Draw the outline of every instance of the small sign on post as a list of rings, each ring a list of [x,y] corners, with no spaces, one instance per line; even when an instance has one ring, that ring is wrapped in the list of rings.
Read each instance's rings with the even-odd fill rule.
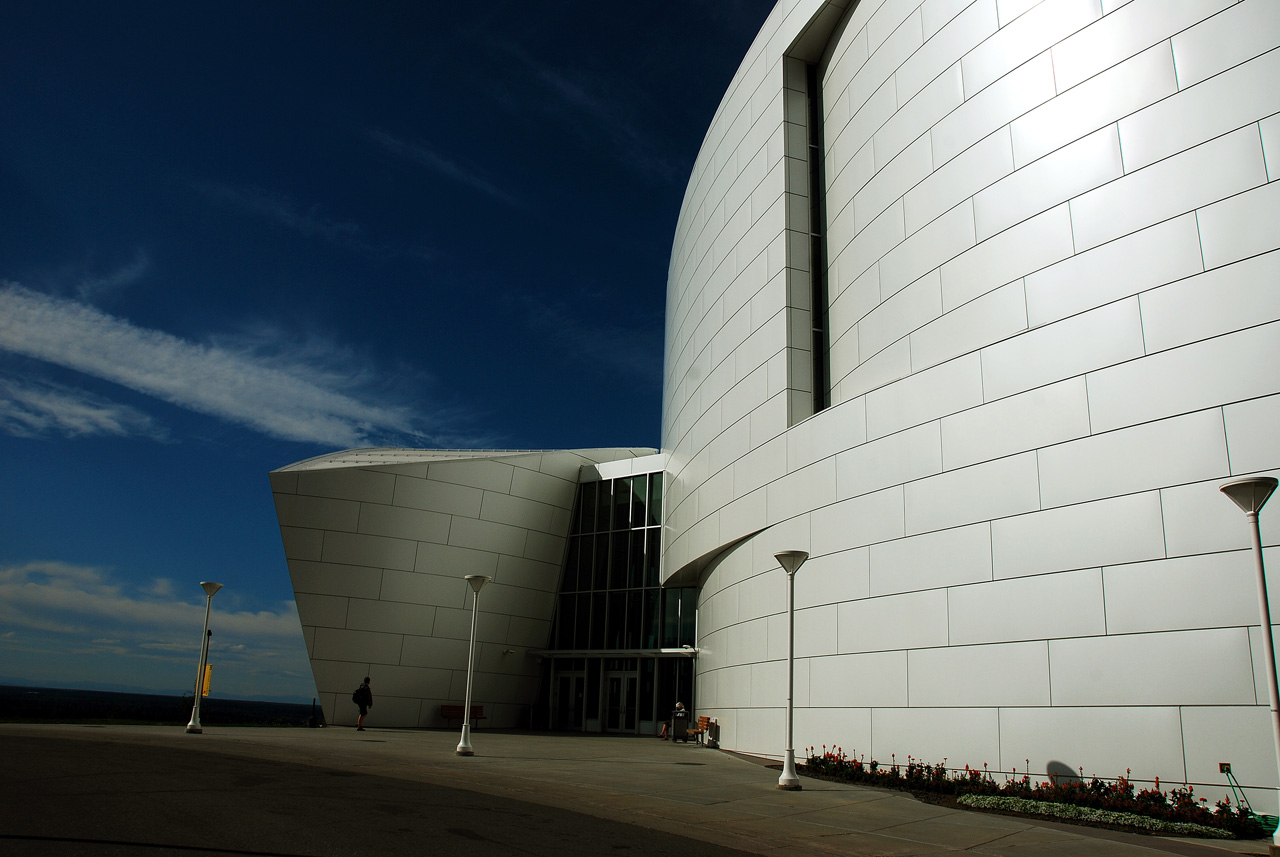
[[[209,694],[211,680],[212,668],[212,664],[206,664],[202,683],[201,696],[206,698]]]

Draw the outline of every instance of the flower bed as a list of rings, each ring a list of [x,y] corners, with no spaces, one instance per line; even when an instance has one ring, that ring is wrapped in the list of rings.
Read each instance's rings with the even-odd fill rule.
[[[1163,791],[1157,778],[1152,788],[1137,789],[1127,775],[1113,780],[1051,778],[1048,782],[1032,781],[1028,773],[1018,776],[1016,770],[1000,784],[987,769],[950,770],[943,763],[931,764],[909,757],[905,765],[898,764],[894,756],[887,767],[874,760],[867,762],[837,747],[829,751],[823,746],[821,755],[810,748],[803,772],[835,780],[917,792],[958,796],[961,805],[1026,813],[1149,830],[1153,829],[1143,818],[1160,822],[1159,832],[1206,836],[1205,828],[1243,839],[1261,838],[1267,833],[1252,812],[1224,797],[1210,810],[1205,799],[1196,797],[1191,785]]]

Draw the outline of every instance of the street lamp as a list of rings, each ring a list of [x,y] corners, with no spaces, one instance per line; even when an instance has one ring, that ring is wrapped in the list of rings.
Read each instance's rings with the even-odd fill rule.
[[[802,787],[796,771],[793,741],[794,656],[794,586],[795,574],[810,555],[804,551],[783,551],[774,555],[788,577],[788,685],[786,719],[787,735],[783,769],[778,781],[777,788],[785,790],[800,790]]]
[[[222,584],[209,581],[200,583],[206,594],[206,610],[194,699],[192,716],[186,728],[186,733],[201,734],[202,730],[200,719],[200,707],[207,661],[210,632],[209,627],[212,597],[222,588]]]
[[[1259,513],[1277,486],[1278,480],[1273,477],[1258,476],[1231,481],[1220,486],[1219,490],[1232,500],[1245,513],[1249,526],[1255,563],[1265,667],[1267,678],[1272,725],[1278,772],[1280,774],[1280,687],[1278,689],[1275,655],[1265,574],[1259,520]],[[1270,851],[1271,855],[1280,855],[1280,827],[1273,835]]]
[[[473,574],[464,576],[473,592],[473,612],[471,625],[470,644],[468,656],[466,689],[463,713],[463,723],[460,743],[456,746],[456,754],[462,756],[473,756],[474,752],[470,740],[470,714],[476,637],[479,594],[484,585],[492,580],[490,576]]]

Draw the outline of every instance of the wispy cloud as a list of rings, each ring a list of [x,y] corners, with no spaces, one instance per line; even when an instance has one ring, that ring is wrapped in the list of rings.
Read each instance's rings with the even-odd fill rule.
[[[578,120],[570,125],[595,142],[602,137],[610,143],[621,162],[641,175],[664,182],[683,181],[686,176],[683,168],[662,154],[662,148],[641,131],[626,113],[624,99],[597,89],[595,81],[579,80],[535,57],[513,44],[508,43],[499,47],[527,67],[532,73],[532,78],[550,92],[559,106]]]
[[[390,252],[388,247],[376,244],[368,240],[361,225],[355,221],[335,219],[325,216],[318,205],[300,206],[286,195],[252,186],[233,186],[209,182],[194,182],[192,187],[208,198],[274,222],[309,238],[316,238],[372,255],[385,255]]]
[[[0,377],[0,430],[17,437],[36,437],[59,435],[71,437],[104,436],[141,436],[159,440],[167,440],[168,432],[148,415],[132,407],[110,401],[82,390],[29,379],[21,381]]]
[[[138,686],[181,688],[196,664],[206,600],[198,590],[190,601],[133,588],[108,569],[58,562],[35,562],[0,566],[0,625],[8,629],[0,639],[0,653],[75,656],[83,671],[80,682],[102,681],[104,672]],[[293,602],[285,602],[270,610],[224,612],[215,598],[211,622],[211,658],[220,664],[220,672],[237,676],[231,683],[254,695],[279,694],[281,689],[266,685],[254,688],[250,676],[286,674],[303,680],[293,693],[308,694],[309,679],[299,622]]]
[[[91,301],[105,294],[115,292],[144,278],[151,268],[151,261],[145,250],[139,248],[130,262],[105,274],[94,274],[88,273],[82,276],[76,286],[76,291],[81,300]]]
[[[123,257],[104,262],[101,257],[107,254],[95,249],[86,250],[81,258],[70,260],[51,266],[38,266],[23,272],[18,279],[47,293],[76,297],[87,303],[97,303],[126,291],[129,287],[146,279],[153,269],[152,257],[144,247],[134,248],[132,257],[122,262]]]
[[[628,327],[610,324],[588,324],[565,303],[544,301],[527,294],[512,294],[509,299],[525,308],[529,325],[549,340],[561,344],[567,354],[595,369],[626,376],[634,381],[655,385],[661,383],[662,351],[661,323]]]
[[[399,157],[412,161],[456,182],[469,186],[511,206],[522,205],[516,198],[484,178],[476,170],[464,167],[442,156],[424,144],[401,139],[381,129],[371,129],[367,132],[370,139],[385,150]]]
[[[195,343],[157,330],[144,328],[81,303],[37,293],[13,283],[0,283],[0,349],[76,370],[187,409],[238,424],[276,438],[335,446],[359,446],[376,437],[405,437],[421,440],[430,438],[419,426],[422,418],[406,407],[373,403],[342,391],[356,388],[365,376],[319,362],[307,365],[293,358],[212,344]],[[46,420],[67,424],[88,420],[94,413],[72,397],[46,394],[42,400],[28,390],[22,416],[12,416],[8,424],[21,426],[43,413]],[[97,424],[106,425],[106,414],[97,414]]]

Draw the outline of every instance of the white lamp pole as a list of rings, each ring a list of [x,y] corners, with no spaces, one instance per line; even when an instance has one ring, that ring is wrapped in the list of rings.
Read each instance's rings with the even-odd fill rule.
[[[775,554],[776,559],[788,576],[788,683],[786,717],[786,727],[787,735],[783,769],[778,781],[777,788],[785,790],[800,790],[802,787],[796,771],[793,741],[794,659],[794,607],[795,603],[794,592],[795,574],[809,556],[806,551],[786,551]]]
[[[186,728],[186,733],[201,734],[200,709],[205,671],[207,662],[209,638],[209,626],[212,596],[224,586],[217,582],[205,581],[200,584],[206,594],[206,610],[194,699],[192,716]]]
[[[1278,772],[1280,772],[1280,689],[1278,685],[1273,637],[1265,575],[1259,520],[1259,513],[1277,486],[1278,480],[1272,477],[1251,477],[1225,483],[1218,489],[1227,496],[1245,513],[1249,525],[1255,562],[1265,669],[1267,677],[1273,734]],[[1269,851],[1271,855],[1280,855],[1280,827],[1274,834]]]
[[[474,752],[470,740],[470,715],[477,625],[478,605],[478,596],[484,585],[493,579],[487,575],[465,575],[465,578],[473,592],[473,608],[467,669],[466,691],[463,712],[463,723],[460,743],[456,746],[456,754],[462,756],[473,756]]]

